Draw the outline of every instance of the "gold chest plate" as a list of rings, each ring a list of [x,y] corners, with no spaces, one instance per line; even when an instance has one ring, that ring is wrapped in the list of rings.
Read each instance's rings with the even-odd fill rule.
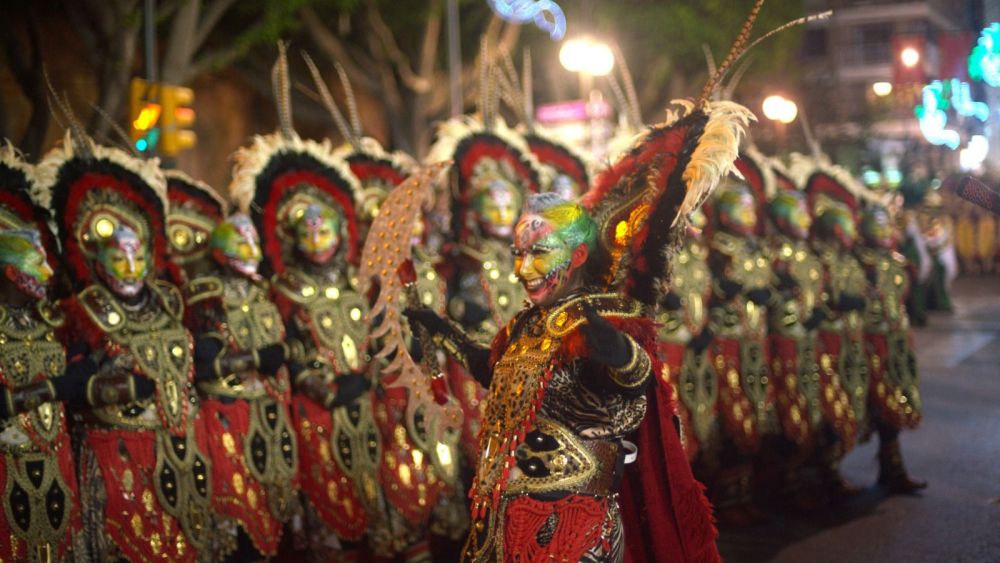
[[[241,350],[256,349],[282,341],[283,327],[278,309],[268,298],[264,289],[248,281],[243,292],[235,285],[244,281],[226,280],[223,293],[223,304],[230,337],[234,339]]]
[[[39,373],[51,377],[62,375],[65,365],[65,352],[55,335],[55,329],[62,323],[62,319],[51,317],[46,304],[30,311],[26,316],[15,319],[6,308],[0,308],[0,370],[11,387],[31,383]],[[55,441],[62,427],[62,406],[54,403],[44,403],[33,410],[0,423],[0,451],[13,453],[34,450],[34,444],[29,437],[32,433],[43,442],[51,444]]]
[[[526,293],[520,281],[514,273],[513,261],[509,249],[495,241],[488,241],[483,250],[482,270],[479,274],[480,283],[488,299],[488,304],[496,327],[504,326],[522,307],[526,299]]]
[[[707,249],[697,241],[691,240],[681,248],[674,261],[670,282],[671,290],[679,295],[682,305],[680,309],[673,311],[662,311],[657,320],[661,323],[660,336],[670,341],[672,336],[680,336],[683,332],[685,340],[703,327],[706,321],[706,296],[710,290],[711,276],[707,263]]]

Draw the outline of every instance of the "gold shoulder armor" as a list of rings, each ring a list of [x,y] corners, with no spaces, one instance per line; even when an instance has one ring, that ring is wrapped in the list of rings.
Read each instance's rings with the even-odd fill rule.
[[[570,333],[586,321],[586,315],[584,309],[584,303],[590,304],[601,317],[638,317],[642,315],[641,303],[618,294],[592,294],[577,297],[566,302],[553,309],[548,315],[545,322],[546,331],[553,336],[560,337]]]
[[[286,297],[294,302],[301,304],[308,303],[316,299],[318,293],[318,289],[315,283],[303,274],[294,270],[287,270],[287,271],[275,277],[273,284],[276,290]]]
[[[114,298],[106,288],[95,284],[84,289],[78,296],[78,301],[93,322],[107,333],[113,333],[124,327],[125,321],[124,312]]]
[[[212,276],[201,276],[191,281],[184,286],[183,290],[185,302],[189,307],[199,302],[212,298],[217,298],[223,296],[223,283],[218,277]]]
[[[173,284],[162,280],[155,280],[149,285],[158,298],[168,314],[175,319],[181,319],[184,312],[184,303],[183,296],[179,288]]]

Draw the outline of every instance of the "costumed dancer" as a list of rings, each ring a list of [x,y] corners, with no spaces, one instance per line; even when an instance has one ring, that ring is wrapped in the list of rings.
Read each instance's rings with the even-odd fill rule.
[[[541,177],[536,160],[521,137],[496,116],[488,84],[485,79],[481,85],[480,119],[468,116],[450,119],[439,126],[436,140],[426,160],[430,163],[453,161],[446,183],[452,200],[450,236],[442,252],[445,259],[441,272],[448,280],[448,315],[480,342],[489,342],[521,307],[527,296],[514,271],[513,261],[509,251],[515,225],[526,195],[541,191]],[[466,458],[475,464],[484,392],[455,361],[448,363],[449,385],[462,405],[464,416],[461,444]]]
[[[457,539],[463,536],[468,526],[458,468],[459,427],[440,442],[426,440],[414,431],[407,418],[410,389],[402,385],[380,384],[375,395],[375,418],[381,432],[383,453],[379,479],[386,500],[385,513],[368,532],[376,555],[383,557],[405,556],[406,561],[421,561],[429,557],[428,535],[430,531]],[[320,97],[347,143],[333,153],[347,164],[360,186],[359,229],[366,233],[365,253],[369,245],[386,246],[384,236],[370,237],[370,231],[389,193],[417,171],[416,162],[402,152],[387,153],[375,139],[363,136],[351,85],[342,67],[337,63],[337,72],[346,94],[347,118],[335,102],[316,66],[308,55],[304,55]],[[444,313],[446,285],[435,269],[438,258],[426,245],[428,231],[419,206],[407,201],[420,216],[408,238],[413,246],[414,288],[419,302],[413,306],[427,306]],[[381,380],[398,379],[398,374],[383,369]],[[392,363],[380,353],[380,363]],[[441,456],[439,448],[447,448],[449,452]],[[409,297],[405,293],[398,296],[402,299]],[[384,350],[382,343],[378,342],[377,347]],[[378,326],[380,318],[371,323]],[[395,268],[389,274],[396,276]]]
[[[867,397],[869,377],[865,351],[863,316],[867,283],[863,268],[852,253],[857,237],[857,198],[851,188],[857,185],[845,169],[817,163],[817,168],[809,175],[804,188],[814,220],[811,239],[813,249],[822,264],[826,298],[820,302],[824,317],[819,326],[816,345],[824,396],[828,405],[827,419],[837,421],[848,408],[852,413],[858,432],[864,433],[867,426]],[[853,446],[856,440],[845,432],[835,432],[837,439],[824,444],[818,458],[823,485],[833,502],[857,492],[844,481],[839,472],[840,461]],[[836,397],[837,389],[830,383],[838,380],[847,395],[847,404]]]
[[[718,416],[722,437],[720,446],[704,464],[709,473],[706,477],[715,500],[720,521],[736,525],[747,525],[758,518],[752,509],[753,461],[761,449],[764,436],[771,433],[774,425],[773,387],[768,378],[767,316],[765,306],[770,298],[771,270],[759,238],[763,229],[763,210],[766,200],[759,177],[748,177],[746,181],[727,180],[716,192],[710,204],[709,266],[712,272],[713,286],[709,309],[710,326],[714,337],[709,349],[709,357],[719,385],[718,400]]]
[[[65,263],[77,293],[66,301],[65,342],[100,366],[98,374],[85,381],[87,408],[79,411],[79,479],[86,535],[92,560],[124,558],[133,561],[193,561],[212,552],[211,468],[205,441],[197,423],[198,405],[193,386],[192,337],[182,324],[184,308],[180,289],[163,279],[166,266],[166,183],[156,160],[140,161],[119,150],[94,144],[71,117],[72,128],[60,146],[49,152],[39,165],[39,199],[52,209]]]
[[[768,203],[770,222],[774,227],[768,239],[775,293],[769,308],[770,377],[775,389],[775,405],[780,424],[784,430],[782,493],[800,508],[813,508],[816,499],[804,486],[801,470],[811,459],[831,443],[853,444],[857,430],[848,398],[836,372],[831,370],[821,371],[816,347],[817,329],[825,317],[822,295],[826,289],[823,265],[808,243],[812,219],[805,196],[782,165],[772,159],[769,164],[775,187]]]
[[[855,251],[865,269],[871,287],[864,315],[866,348],[870,378],[868,394],[869,419],[874,430],[878,432],[880,473],[878,483],[891,493],[911,493],[926,487],[926,482],[915,480],[909,476],[903,463],[898,436],[902,429],[915,428],[921,420],[921,401],[918,385],[917,367],[905,304],[909,283],[905,258],[894,250],[895,244],[891,220],[887,208],[877,203],[870,203],[863,210],[859,229],[864,243]]]
[[[269,299],[269,286],[257,273],[261,252],[257,232],[247,215],[237,214],[224,219],[227,207],[209,186],[174,171],[167,174],[171,211],[167,221],[172,250],[186,245],[183,259],[190,277],[182,288],[187,308],[185,323],[195,339],[196,385],[203,398],[200,419],[208,437],[214,487],[212,504],[219,521],[215,558],[231,560],[261,559],[276,555],[283,528],[297,505],[297,453],[288,410],[290,388],[285,363],[284,325],[276,306]]]
[[[688,216],[689,226],[682,244],[673,260],[669,286],[660,302],[660,309],[657,315],[660,359],[662,366],[660,375],[670,386],[679,419],[681,440],[690,462],[698,467],[698,454],[703,447],[716,447],[719,437],[716,406],[718,395],[718,385],[714,371],[710,367],[706,351],[712,339],[712,332],[708,326],[708,300],[711,294],[711,277],[707,262],[708,250],[702,237],[706,221],[703,210],[697,209]]]
[[[56,336],[64,321],[63,315],[48,296],[55,258],[53,237],[47,226],[48,213],[34,204],[30,195],[34,178],[34,168],[22,160],[13,147],[6,143],[0,147],[0,352],[0,480],[3,488],[3,516],[0,520],[0,559],[7,561],[47,562],[86,558],[75,467],[62,401],[80,398],[79,380],[96,372],[96,365],[88,360],[66,365],[66,351]]]
[[[930,257],[931,272],[925,286],[926,309],[932,311],[938,310],[949,312],[953,310],[950,296],[952,284],[958,273],[958,261],[953,239],[954,226],[951,217],[945,213],[943,206],[943,198],[937,190],[930,189],[925,196],[918,215],[918,219],[925,244]]]
[[[408,311],[408,316],[452,344],[477,380],[489,389],[480,442],[480,458],[471,494],[474,525],[463,555],[472,562],[552,558],[566,561],[623,560],[623,512],[630,518],[630,557],[641,562],[654,552],[659,559],[716,560],[713,529],[701,486],[694,480],[673,424],[667,385],[649,385],[658,369],[655,325],[649,314],[659,300],[670,258],[666,251],[686,229],[685,215],[700,204],[734,160],[740,134],[750,115],[743,107],[727,103],[696,106],[688,101],[664,124],[655,127],[621,161],[599,178],[582,206],[553,193],[530,195],[514,235],[515,267],[531,302],[496,337],[490,350],[481,348],[455,327],[427,310]],[[618,496],[627,451],[624,438],[638,429],[642,463],[625,483],[625,508],[619,509]],[[651,427],[639,428],[648,408]],[[644,499],[665,499],[641,508]]]
[[[378,482],[382,451],[379,429],[374,420],[367,371],[369,363],[366,299],[355,289],[351,266],[357,262],[359,240],[356,213],[357,182],[343,161],[334,158],[329,143],[301,139],[292,127],[287,62],[282,44],[272,76],[280,127],[279,132],[253,138],[251,145],[236,152],[230,195],[241,211],[250,215],[262,240],[264,275],[272,275],[272,293],[284,322],[287,339],[301,341],[305,350],[303,362],[290,362],[288,368],[293,384],[291,411],[299,457],[299,478],[305,514],[305,537],[312,558],[360,557],[361,541],[383,502]]]

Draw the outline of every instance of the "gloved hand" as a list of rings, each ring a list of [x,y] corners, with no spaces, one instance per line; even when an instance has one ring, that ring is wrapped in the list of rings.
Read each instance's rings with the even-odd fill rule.
[[[147,399],[153,396],[156,390],[156,385],[154,381],[144,376],[131,375],[130,377],[133,379],[135,392],[134,400],[142,400]]]
[[[671,311],[679,310],[682,306],[682,302],[680,296],[673,292],[669,292],[660,300],[660,305],[665,309]]]
[[[329,409],[342,406],[349,404],[361,396],[364,392],[370,388],[370,383],[367,377],[359,373],[350,373],[335,378],[334,382],[337,386],[337,391],[335,395],[328,405]]]
[[[747,298],[756,305],[766,305],[770,298],[771,293],[769,288],[756,288],[747,292]]]
[[[587,323],[581,325],[580,329],[586,339],[590,353],[590,359],[611,368],[621,368],[631,360],[632,348],[627,337],[609,322],[598,314],[589,303],[583,302],[583,309],[587,319]]]
[[[864,309],[866,304],[865,299],[856,295],[846,294],[842,294],[838,300],[836,308],[842,311],[859,311]]]
[[[99,370],[97,365],[89,356],[85,356],[81,359],[68,364],[62,375],[51,380],[56,393],[56,399],[63,402],[68,403],[79,401],[85,397],[87,382]]]
[[[709,327],[705,327],[699,334],[691,338],[688,344],[688,348],[696,354],[701,354],[710,344],[714,338],[714,334]]]
[[[743,288],[743,285],[734,281],[727,279],[723,279],[719,281],[719,287],[723,293],[723,298],[727,300],[731,299],[741,292]]]
[[[815,308],[808,319],[803,324],[804,328],[809,331],[816,329],[827,317],[824,311],[818,308]]]
[[[403,311],[403,314],[412,325],[419,325],[424,327],[431,336],[442,334],[447,335],[452,333],[453,329],[446,319],[440,316],[431,309],[426,307],[419,307],[415,308],[408,308]]]
[[[257,369],[262,374],[273,376],[281,367],[285,362],[286,349],[284,345],[280,343],[276,343],[257,349],[258,364]]]

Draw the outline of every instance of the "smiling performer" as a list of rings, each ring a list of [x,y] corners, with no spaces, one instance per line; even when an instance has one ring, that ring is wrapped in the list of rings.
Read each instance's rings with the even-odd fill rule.
[[[514,227],[527,195],[541,191],[541,175],[537,161],[522,138],[497,116],[492,96],[496,93],[489,80],[480,80],[481,97],[479,117],[464,116],[448,120],[438,127],[437,139],[426,160],[430,163],[453,161],[447,180],[451,201],[450,240],[446,242],[442,252],[445,259],[441,272],[448,280],[448,315],[480,342],[489,342],[522,306],[527,295],[514,272],[513,261],[509,251]],[[462,445],[467,458],[475,461],[484,393],[457,364],[450,362],[448,371],[450,385],[464,410]]]
[[[0,560],[9,561],[48,562],[85,558],[75,466],[61,402],[79,397],[79,386],[73,383],[96,372],[96,366],[87,360],[66,366],[66,352],[55,335],[65,320],[48,296],[54,256],[45,250],[55,242],[46,224],[48,214],[33,203],[29,195],[34,177],[33,167],[22,161],[11,145],[0,145],[0,481],[3,485],[3,516],[0,520]]]
[[[685,103],[662,124],[654,127],[617,164],[600,177],[582,205],[552,193],[529,196],[514,232],[515,271],[531,300],[495,338],[490,351],[476,345],[457,328],[425,309],[407,311],[411,320],[423,324],[463,360],[471,373],[488,391],[476,476],[470,493],[474,523],[463,557],[470,561],[540,560],[579,561],[620,561],[624,558],[623,513],[635,535],[631,556],[646,561],[645,549],[663,560],[716,560],[714,533],[700,484],[695,482],[671,421],[670,392],[666,385],[649,385],[658,369],[655,326],[650,315],[660,299],[671,256],[686,228],[686,214],[698,207],[734,161],[740,136],[751,114],[733,103]],[[624,438],[637,430],[643,463],[625,485],[627,510],[618,508],[627,449]],[[639,427],[648,411],[653,428]],[[641,498],[656,499],[642,510]]]
[[[193,388],[192,338],[182,323],[184,308],[180,290],[162,279],[166,266],[166,183],[155,159],[142,162],[117,149],[95,145],[75,123],[62,144],[50,152],[39,165],[41,199],[53,210],[64,261],[78,293],[66,301],[66,339],[70,348],[78,346],[99,366],[99,374],[86,382],[86,399],[91,407],[81,412],[80,489],[91,559],[102,560],[124,558],[133,561],[192,561],[207,554],[212,540],[211,469],[196,421],[198,405]]]

